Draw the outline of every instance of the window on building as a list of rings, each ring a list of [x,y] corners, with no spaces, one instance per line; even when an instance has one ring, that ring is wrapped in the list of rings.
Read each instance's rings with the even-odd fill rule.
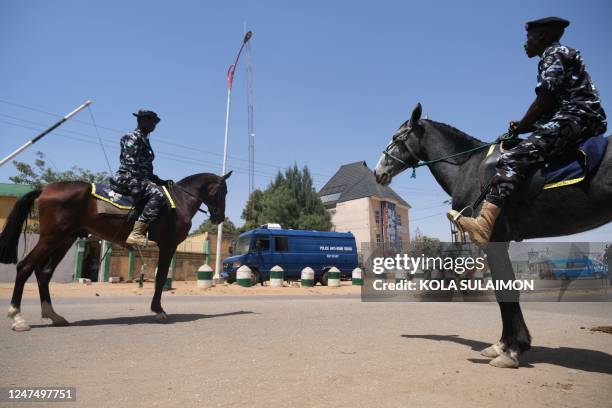
[[[275,242],[275,251],[278,252],[289,252],[288,237],[284,237],[280,236],[274,238]]]
[[[382,242],[381,239],[381,234],[376,234],[376,241],[377,243],[381,243]]]
[[[378,224],[380,223],[380,211],[375,211],[375,223]]]

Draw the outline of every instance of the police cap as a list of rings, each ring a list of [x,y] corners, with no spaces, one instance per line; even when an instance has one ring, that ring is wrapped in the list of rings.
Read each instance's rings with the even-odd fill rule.
[[[158,123],[161,120],[155,112],[148,110],[142,110],[142,109],[137,112],[138,113],[133,113],[134,116],[138,118],[145,117],[151,117],[155,119]]]
[[[541,19],[530,21],[525,24],[525,29],[530,30],[536,28],[546,27],[557,28],[561,28],[563,29],[570,25],[569,21],[562,18],[556,17],[547,17]]]

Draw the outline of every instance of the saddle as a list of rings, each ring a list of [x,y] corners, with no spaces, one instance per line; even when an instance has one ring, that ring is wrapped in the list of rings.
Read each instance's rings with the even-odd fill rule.
[[[608,143],[608,137],[600,135],[587,139],[578,146],[576,150],[564,156],[557,158],[541,166],[528,175],[525,181],[512,197],[512,201],[532,201],[542,190],[558,188],[579,183],[583,181],[596,172],[605,154]],[[491,146],[485,158],[479,168],[479,178],[481,185],[481,190],[485,188],[495,173],[496,165],[503,151],[517,145],[521,140],[512,140]]]
[[[91,183],[91,194],[96,198],[97,210],[99,214],[122,216],[127,215],[131,210],[136,209],[140,210],[136,201],[132,196],[119,193],[109,185],[98,183]],[[174,201],[166,186],[161,186],[163,192],[166,199],[166,207],[171,208],[176,208]]]

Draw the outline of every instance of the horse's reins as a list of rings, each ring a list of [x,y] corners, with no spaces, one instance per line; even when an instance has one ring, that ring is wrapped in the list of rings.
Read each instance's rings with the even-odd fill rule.
[[[411,178],[416,178],[416,168],[444,161],[444,162],[448,162],[448,159],[462,155],[475,152],[503,142],[517,138],[517,135],[507,132],[501,135],[493,142],[464,151],[441,157],[433,160],[426,161],[420,160],[408,143],[406,143],[408,136],[412,133],[413,129],[412,126],[410,129],[406,129],[394,138],[392,142],[383,152],[384,155],[402,164],[407,168],[412,168],[412,173]],[[398,142],[403,142],[402,146],[404,146],[413,157],[418,160],[416,164],[412,165],[409,164],[389,152],[392,147],[396,146]],[[469,208],[473,211],[485,198],[492,184],[492,177],[478,197],[471,206],[465,208],[458,213],[460,217],[464,211]],[[464,163],[455,163],[449,162],[451,164],[459,165]]]
[[[176,187],[180,189],[183,192],[190,196],[199,200],[200,201],[202,201],[200,197],[184,188],[177,184],[173,182],[169,182],[168,184],[171,189],[175,188]],[[209,212],[200,207],[196,210],[205,214],[209,215]]]
[[[407,168],[412,168],[413,172],[412,173],[411,178],[416,178],[416,168],[444,161],[447,162],[448,159],[466,154],[475,152],[489,147],[496,144],[516,138],[518,136],[508,133],[504,133],[493,142],[464,151],[445,156],[432,160],[426,161],[420,160],[409,144],[405,143],[403,145],[409,152],[412,156],[418,160],[416,164],[410,165],[403,160],[390,153],[389,150],[399,142],[406,142],[408,136],[412,133],[413,129],[412,127],[409,129],[405,130],[397,136],[387,148],[383,152],[383,154],[402,164]],[[462,163],[450,163],[457,165],[464,164]]]

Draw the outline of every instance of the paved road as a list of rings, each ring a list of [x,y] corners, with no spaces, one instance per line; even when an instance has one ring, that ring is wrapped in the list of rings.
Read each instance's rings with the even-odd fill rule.
[[[150,296],[104,296],[89,299],[69,298],[55,300],[56,310],[74,324],[70,327],[55,328],[40,320],[38,302],[32,298],[24,301],[23,313],[34,328],[27,333],[11,333],[8,319],[0,329],[0,386],[64,385],[77,387],[78,403],[65,405],[89,407],[150,407],[154,406],[247,407],[352,407],[445,406],[460,407],[497,406],[603,407],[612,401],[612,335],[587,330],[594,325],[612,325],[612,303],[524,303],[526,318],[534,337],[534,350],[525,356],[518,370],[496,369],[476,352],[498,338],[500,327],[497,305],[484,303],[363,303],[355,296],[303,297],[235,297],[165,296],[165,309],[172,314],[172,324],[155,324],[148,312]],[[8,299],[2,298],[0,307],[7,307]]]

